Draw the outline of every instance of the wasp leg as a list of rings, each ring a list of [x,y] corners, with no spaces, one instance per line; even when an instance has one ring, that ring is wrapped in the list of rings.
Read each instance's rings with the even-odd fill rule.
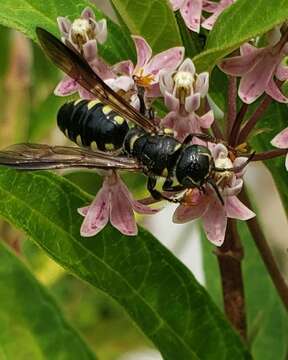
[[[151,195],[155,200],[166,200],[170,202],[177,203],[179,203],[179,201],[180,200],[167,197],[161,193],[161,192],[156,189],[155,188],[157,182],[156,178],[152,177],[149,177],[148,180],[147,184],[147,188]]]
[[[183,185],[177,184],[179,185],[174,185],[173,187],[172,183],[173,185],[173,180],[172,180],[168,178],[167,178],[164,183],[162,187],[163,191],[169,191],[167,192],[172,191],[170,192],[177,191],[181,191],[185,190],[185,187]]]
[[[213,188],[218,198],[223,206],[224,206],[224,200],[221,194],[217,185],[212,178],[208,178],[207,181]]]

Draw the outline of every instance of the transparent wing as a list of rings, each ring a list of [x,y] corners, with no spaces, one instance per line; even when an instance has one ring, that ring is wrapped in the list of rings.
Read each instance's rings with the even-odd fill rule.
[[[4,165],[13,168],[27,170],[55,169],[74,168],[87,168],[110,169],[120,169],[129,171],[142,170],[142,166],[133,159],[122,156],[117,156],[99,151],[92,151],[75,147],[56,146],[52,146],[41,144],[34,144],[24,143],[22,144],[17,144],[0,151],[0,165]]]
[[[157,132],[158,128],[154,123],[139,112],[124,99],[103,82],[101,78],[94,72],[84,58],[74,50],[64,44],[54,36],[42,28],[37,27],[36,32],[40,43],[43,50],[55,65],[80,84],[81,86],[94,95],[102,102],[108,105],[120,115],[149,132]]]

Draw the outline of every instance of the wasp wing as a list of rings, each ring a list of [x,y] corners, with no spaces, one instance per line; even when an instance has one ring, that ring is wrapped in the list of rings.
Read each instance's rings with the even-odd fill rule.
[[[55,65],[76,81],[84,88],[96,97],[102,102],[110,106],[115,111],[135,124],[150,132],[157,132],[158,128],[154,123],[139,112],[124,99],[107,85],[104,82],[91,68],[85,59],[78,53],[70,47],[67,46],[54,36],[52,34],[41,28],[37,27],[36,30],[37,36],[43,50]]]
[[[142,166],[133,159],[122,156],[117,156],[99,151],[92,151],[75,147],[56,146],[52,146],[41,144],[34,144],[24,143],[22,144],[17,144],[0,151],[0,165],[8,166],[16,169],[31,170],[53,169],[76,168],[87,168],[110,169],[115,169],[131,171],[142,171]]]

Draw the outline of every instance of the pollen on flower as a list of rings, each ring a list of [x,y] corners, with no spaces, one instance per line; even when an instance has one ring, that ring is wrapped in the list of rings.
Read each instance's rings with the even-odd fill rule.
[[[75,20],[74,21],[71,26],[71,40],[81,48],[87,41],[93,39],[95,36],[94,32],[95,26],[93,23],[89,22],[89,20],[87,19],[83,19],[79,18]]]
[[[174,90],[174,92],[177,98],[179,98],[181,104],[185,104],[185,98],[190,95],[191,95],[193,87],[194,79],[194,74],[190,72],[184,71],[178,71],[173,77],[175,85]]]

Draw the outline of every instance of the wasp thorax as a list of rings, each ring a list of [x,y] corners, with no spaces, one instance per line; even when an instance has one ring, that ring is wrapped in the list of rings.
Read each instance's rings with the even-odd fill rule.
[[[183,71],[178,71],[174,76],[174,92],[176,97],[179,98],[181,104],[185,104],[185,99],[186,97],[191,95],[193,91],[194,76],[191,72]]]
[[[95,24],[87,19],[84,19],[80,18],[73,21],[71,28],[71,40],[77,45],[78,45],[80,49],[88,40],[94,39],[96,35],[95,32]]]

